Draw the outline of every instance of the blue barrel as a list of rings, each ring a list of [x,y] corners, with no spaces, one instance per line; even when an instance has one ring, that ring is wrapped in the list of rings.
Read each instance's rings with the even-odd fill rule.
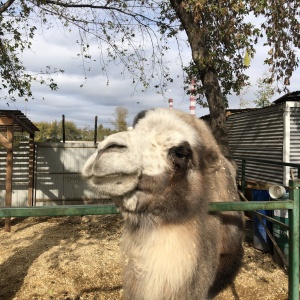
[[[275,223],[273,225],[273,235],[275,239],[276,242],[287,260],[288,260],[289,248],[289,244],[288,229],[285,228]],[[273,217],[277,220],[287,225],[289,225],[288,212],[288,210],[274,210]],[[276,249],[274,249],[273,257],[275,262],[279,264],[280,265],[282,265],[281,259]],[[289,198],[289,194],[287,191],[281,198],[277,199],[271,199],[274,200],[288,200]]]
[[[268,236],[266,231],[264,227],[259,220],[254,214],[253,216],[253,246],[257,249],[268,252],[272,252],[273,247],[271,239]],[[252,193],[252,201],[269,201],[269,191],[267,190],[254,190],[253,188]],[[272,226],[272,222],[267,221],[265,218],[261,217],[268,230],[272,233],[273,231]],[[272,217],[272,211],[260,210],[256,211],[259,212],[263,214],[264,215]]]

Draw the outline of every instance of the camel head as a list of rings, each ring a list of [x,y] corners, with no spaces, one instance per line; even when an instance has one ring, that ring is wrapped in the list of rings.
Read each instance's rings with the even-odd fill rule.
[[[204,194],[204,185],[209,184],[205,176],[212,172],[220,161],[221,153],[212,135],[204,123],[195,117],[179,111],[159,108],[143,112],[137,116],[132,130],[111,135],[99,143],[97,152],[89,158],[83,169],[83,176],[87,178],[92,186],[99,194],[109,196],[113,199],[116,205],[120,207],[123,212],[136,213],[145,213],[149,212],[153,215],[164,215],[164,218],[176,218],[185,211],[189,214],[198,209],[199,205],[205,206],[207,200],[199,201],[199,195]],[[189,202],[181,199],[189,197]]]

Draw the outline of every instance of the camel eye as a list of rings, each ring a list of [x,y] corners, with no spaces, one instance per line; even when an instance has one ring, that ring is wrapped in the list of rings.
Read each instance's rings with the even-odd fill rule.
[[[191,155],[191,151],[190,147],[188,143],[186,143],[184,144],[176,147],[172,147],[169,151],[169,154],[172,154],[172,156],[177,158],[180,159],[188,157],[192,156]]]
[[[188,156],[188,154],[183,147],[179,147],[175,149],[174,154],[175,154],[177,158],[182,158]]]
[[[168,154],[171,162],[174,167],[174,169],[178,171],[180,170],[182,171],[186,169],[188,165],[189,160],[192,159],[192,151],[190,146],[188,142],[184,142],[178,146],[173,147],[169,149]]]

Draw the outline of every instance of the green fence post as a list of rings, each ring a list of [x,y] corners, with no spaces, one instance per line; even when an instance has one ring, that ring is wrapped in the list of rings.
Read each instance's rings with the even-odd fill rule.
[[[300,189],[299,191],[300,184],[300,180],[290,180],[289,184],[290,192],[290,197],[293,201],[295,207],[291,210],[289,210],[289,224],[290,228],[289,233],[289,293],[289,300],[299,300],[299,215]]]

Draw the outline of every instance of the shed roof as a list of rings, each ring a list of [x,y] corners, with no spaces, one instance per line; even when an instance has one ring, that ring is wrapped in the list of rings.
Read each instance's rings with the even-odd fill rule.
[[[6,131],[6,126],[8,125],[4,122],[8,119],[6,118],[13,119],[13,123],[14,131],[17,132],[26,132],[32,134],[36,131],[40,131],[39,130],[22,112],[18,110],[0,110],[0,132]]]
[[[286,94],[283,96],[274,101],[273,100],[273,104],[278,104],[283,103],[287,101],[300,101],[300,91],[297,91],[293,92]]]
[[[241,109],[226,109],[226,118],[230,116],[230,115],[242,113],[255,110],[258,110],[258,108],[243,108]],[[207,121],[210,120],[210,114],[206,114],[208,115],[201,116],[200,119]]]

